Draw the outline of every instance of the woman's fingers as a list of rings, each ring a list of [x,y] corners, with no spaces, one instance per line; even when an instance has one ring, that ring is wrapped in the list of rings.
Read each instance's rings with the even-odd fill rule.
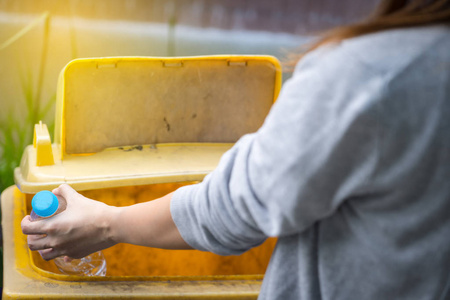
[[[41,256],[44,260],[48,261],[55,258],[59,256],[61,256],[55,249],[51,248],[43,250],[39,250],[39,252]]]
[[[45,230],[42,227],[42,222],[38,221],[31,221],[29,214],[22,219],[21,224],[21,228],[23,233],[29,235],[39,235],[46,234]]]
[[[28,235],[27,237],[28,247],[31,248],[29,249],[34,251],[37,250],[42,250],[47,249],[52,247],[52,245],[50,245],[49,240],[45,235]]]
[[[33,251],[38,251],[43,259],[48,261],[49,260],[53,259],[59,256],[61,256],[61,254],[55,247],[54,249],[51,243],[49,238],[45,236],[41,235],[28,235],[27,238],[28,243],[28,247]]]
[[[77,195],[78,194],[73,188],[66,184],[63,184],[58,187],[52,190],[52,194],[53,193],[57,196],[64,197],[62,198],[68,199]]]

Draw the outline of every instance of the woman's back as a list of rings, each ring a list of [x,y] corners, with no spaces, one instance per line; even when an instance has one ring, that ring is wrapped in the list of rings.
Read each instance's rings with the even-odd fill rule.
[[[295,220],[309,219],[310,227],[299,233],[280,238],[278,247],[270,265],[261,295],[265,299],[298,299],[295,295],[302,295],[301,299],[444,299],[450,298],[448,278],[450,267],[450,31],[448,25],[418,28],[390,30],[347,40],[336,46],[331,45],[310,54],[298,66],[294,77],[288,85],[291,102],[303,107],[295,118],[303,118],[300,126],[309,128],[311,135],[333,143],[331,147],[326,142],[313,152],[302,151],[305,139],[298,139],[300,156],[310,161],[295,174],[290,174],[294,185],[297,178],[310,178],[302,183],[296,198],[304,202],[301,210],[289,209],[293,213],[285,218]],[[271,117],[273,121],[283,114],[292,114],[292,106],[280,103]],[[309,88],[322,89],[307,100],[308,93],[295,91]],[[273,134],[275,126],[261,130]],[[332,129],[327,133],[321,133],[321,127]],[[302,128],[296,135],[306,134]],[[280,233],[290,229],[281,227]]]

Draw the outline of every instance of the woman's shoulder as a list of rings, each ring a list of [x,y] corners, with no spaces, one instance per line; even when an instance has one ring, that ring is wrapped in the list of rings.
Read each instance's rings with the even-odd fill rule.
[[[446,25],[433,25],[435,26],[413,27],[387,30],[350,39],[344,41],[341,46],[341,50],[362,63],[382,72],[396,73],[419,60],[423,60],[431,56],[441,55],[443,59],[450,59],[450,53],[450,27]]]
[[[311,52],[302,59],[295,70],[300,71],[311,66],[335,64],[345,66],[351,64],[360,66],[371,70],[378,73],[392,73],[402,69],[420,59],[425,59],[429,56],[439,56],[441,60],[450,60],[450,26],[444,25],[436,25],[432,26],[416,27],[387,30],[348,39],[338,43],[325,45]]]

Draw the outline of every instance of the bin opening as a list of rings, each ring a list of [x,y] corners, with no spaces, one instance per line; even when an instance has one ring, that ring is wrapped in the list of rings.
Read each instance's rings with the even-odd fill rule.
[[[126,244],[119,244],[103,251],[107,262],[107,276],[119,277],[123,280],[134,280],[138,277],[168,276],[209,276],[213,280],[215,276],[264,275],[276,242],[275,238],[270,238],[261,245],[238,256],[221,256],[196,250],[170,250],[151,248]],[[125,206],[156,199],[179,188],[192,182],[168,183],[100,189],[80,191],[86,197],[100,201],[110,205]],[[48,262],[42,259],[37,251],[31,251],[32,267],[42,270],[41,274],[64,280],[67,275],[61,275],[52,260]],[[27,213],[31,213],[31,200],[34,194],[26,194]],[[87,277],[79,277],[79,281],[88,280]]]

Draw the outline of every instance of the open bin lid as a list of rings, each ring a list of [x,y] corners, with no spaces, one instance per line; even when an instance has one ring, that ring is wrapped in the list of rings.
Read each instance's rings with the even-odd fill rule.
[[[165,58],[157,57],[124,57],[81,59],[71,61],[61,72],[58,83],[55,130],[55,142],[51,143],[45,124],[36,124],[34,143],[25,149],[20,166],[15,171],[15,181],[23,193],[34,193],[44,189],[51,189],[63,183],[68,183],[78,190],[158,183],[202,180],[204,176],[215,168],[222,154],[226,151],[244,134],[254,132],[261,126],[279,92],[281,84],[281,68],[277,59],[271,56],[201,56]]]

